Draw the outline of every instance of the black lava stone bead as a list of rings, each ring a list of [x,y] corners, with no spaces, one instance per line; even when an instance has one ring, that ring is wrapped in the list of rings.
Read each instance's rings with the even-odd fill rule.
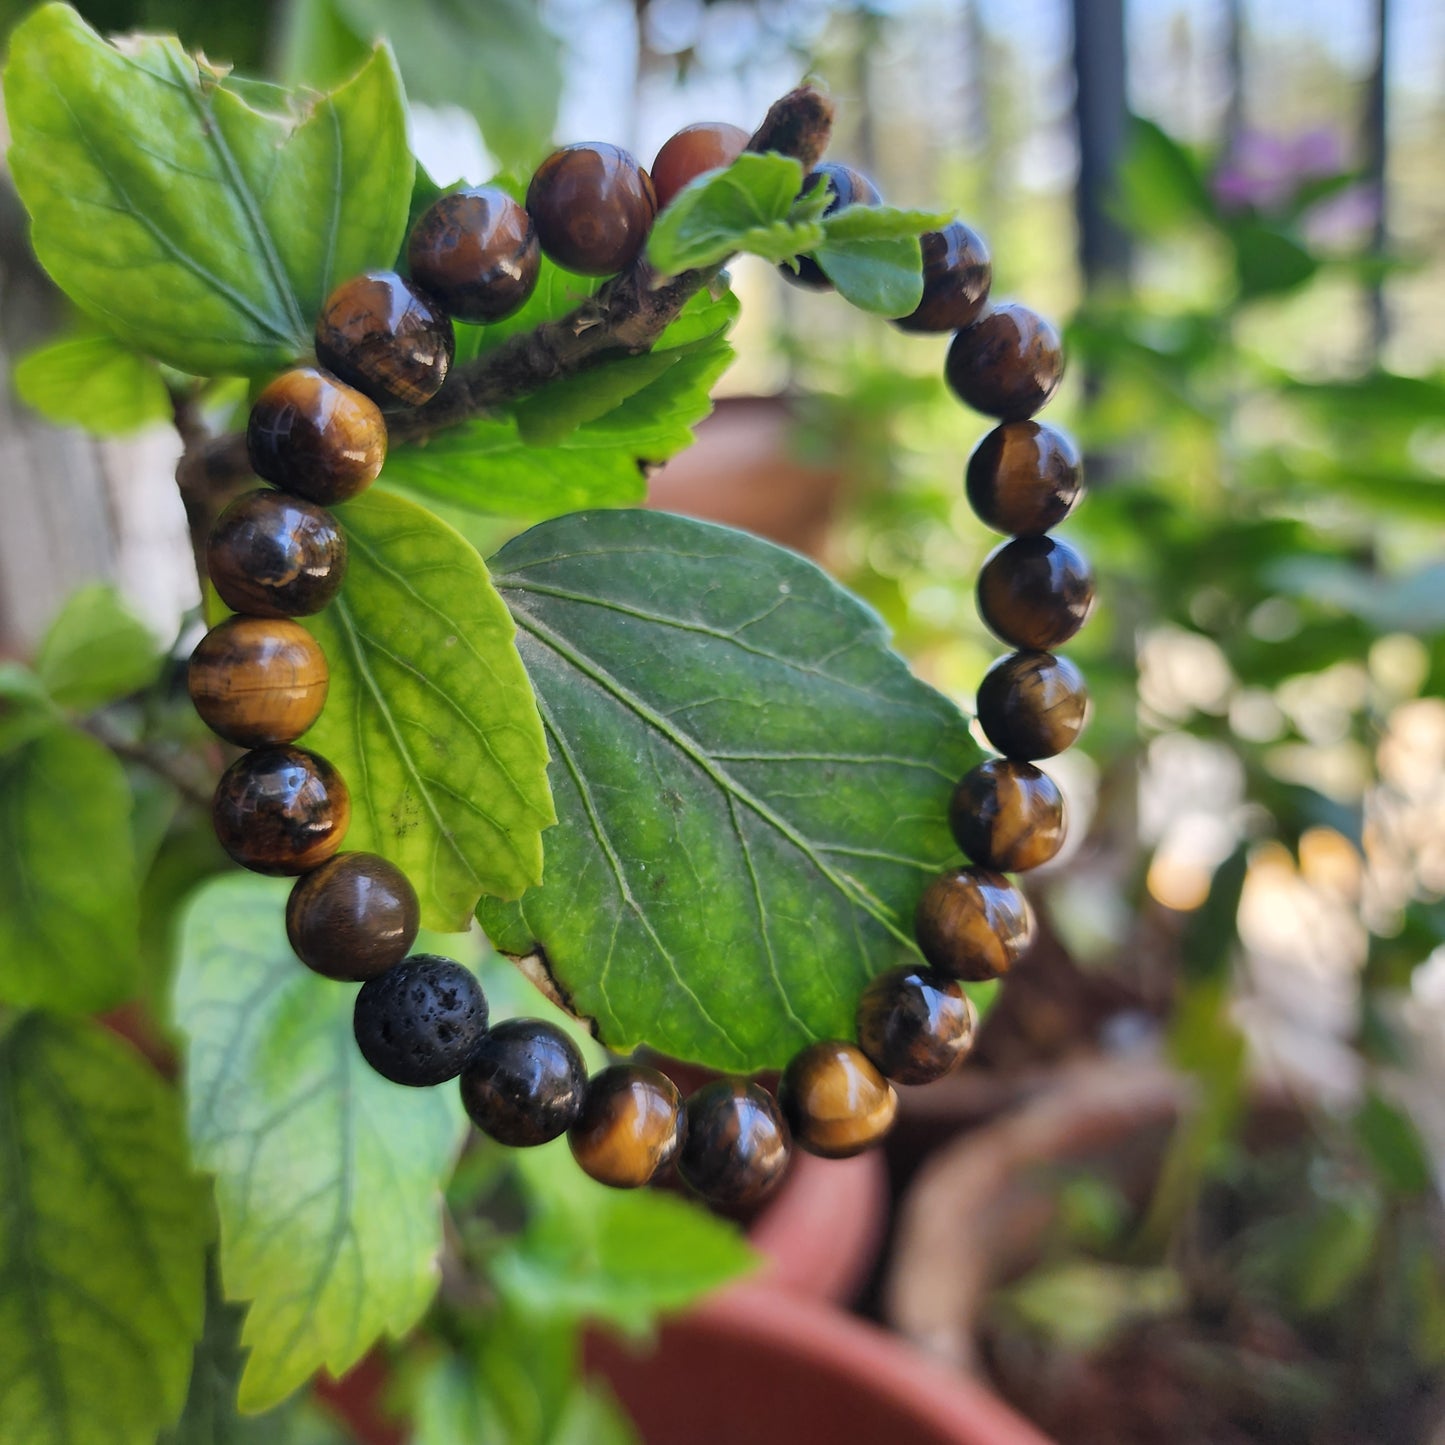
[[[376,1071],[395,1083],[413,1086],[434,1086],[457,1076],[486,1034],[488,1007],[480,985],[468,970],[454,961],[436,955],[413,955],[397,966],[365,983],[357,995],[354,1013],[354,1030],[361,1053]]]

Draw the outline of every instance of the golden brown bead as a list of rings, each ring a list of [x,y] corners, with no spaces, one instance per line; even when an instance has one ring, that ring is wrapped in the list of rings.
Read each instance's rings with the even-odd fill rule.
[[[780,1080],[778,1099],[796,1144],[824,1158],[844,1158],[858,1154],[880,1140],[893,1125],[898,1099],[890,1084],[857,1046],[839,1041],[819,1041],[801,1050],[789,1063]]]
[[[212,813],[215,830],[222,847],[239,865],[264,874],[291,875],[303,873],[326,861],[339,847],[350,819],[350,799],[344,780],[325,758],[293,745],[261,748],[245,754],[227,769],[217,786]]]
[[[285,619],[233,616],[212,629],[197,645],[190,660],[188,681],[191,698],[201,719],[220,736],[243,747],[292,742],[310,728],[322,711],[328,689],[328,668],[321,646],[302,625]]]
[[[709,171],[730,165],[747,146],[749,134],[740,127],[723,122],[703,122],[686,126],[672,136],[660,149],[650,170],[659,211],[693,180]]]
[[[580,1116],[568,1132],[569,1146],[580,1167],[592,1178],[615,1189],[642,1187],[673,1162],[681,1146],[685,1119],[681,1097],[673,1082],[654,1068],[623,1063],[606,1069],[589,1080]]]
[[[454,317],[472,323],[495,322],[515,313],[531,296],[539,275],[540,250],[533,222],[524,208],[497,186],[462,189],[441,197],[419,218],[408,240],[408,263],[413,280]]]
[[[1087,691],[1080,670],[1068,659],[1046,652],[1018,652],[1001,659],[989,669],[978,689],[976,704],[978,721],[990,743],[1006,757],[1030,761],[1051,757],[1073,745],[1087,721]]]
[[[332,979],[362,982],[389,970],[406,956],[416,938],[419,926],[419,903],[414,889],[402,871],[381,856],[360,851],[336,855],[298,880],[288,899],[285,924],[291,945],[300,960],[317,973]]]
[[[959,398],[977,411],[1009,422],[1030,418],[1052,397],[1062,377],[1064,366],[1061,337],[1055,328],[1037,313],[1016,303],[996,306],[969,327],[957,333],[946,357],[945,378]]]
[[[1065,837],[1063,797],[1053,780],[1030,763],[1008,759],[990,759],[968,772],[956,787],[950,803],[950,826],[960,847],[977,866],[1003,872],[1024,871],[1044,864],[1056,855]]]
[[[989,528],[1014,536],[1041,535],[1065,519],[1083,494],[1082,462],[1077,447],[1066,434],[1033,421],[1020,421],[998,426],[981,441],[968,461],[965,490],[973,510]]]
[[[285,492],[262,488],[241,495],[223,511],[207,543],[207,572],[222,601],[235,611],[259,617],[292,617],[318,613],[332,600],[344,577],[347,557],[346,539],[332,516],[322,508]]]
[[[450,319],[430,300],[393,271],[364,272],[339,285],[328,298],[316,327],[315,342],[318,359],[341,379],[383,405],[421,406],[442,387],[454,354],[454,333]]]
[[[1092,572],[1082,555],[1071,546],[1050,536],[1018,538],[996,549],[985,562],[978,579],[977,599],[980,616],[987,626],[1006,643],[1025,650],[1046,651],[1061,645],[1077,634],[1092,612],[1095,594]]]
[[[979,869],[952,869],[937,876],[921,896],[914,921],[918,946],[930,965],[949,976],[971,982],[985,981],[1006,974],[1032,941],[1035,921],[1021,892],[1000,873]]]
[[[374,403],[359,391],[318,368],[304,367],[285,372],[262,391],[251,411],[246,435],[250,464],[258,476],[323,506],[342,502],[366,489],[381,471],[388,441],[384,419]]]
[[[528,188],[526,207],[533,219],[543,251],[559,265],[584,275],[601,276],[616,274],[632,263],[642,251],[658,207],[652,181],[631,154],[613,144],[577,144],[557,150],[538,167]]]
[[[710,1201],[729,1208],[745,1209],[761,1203],[782,1180],[790,1157],[790,1143],[786,1123],[773,1097],[756,1084],[736,1079],[721,1079],[703,1086],[686,1103],[686,1137],[676,1165],[683,1180]]]
[[[910,314],[897,320],[895,324],[905,331],[931,333],[954,331],[970,326],[978,317],[987,300],[992,277],[991,258],[984,240],[962,222],[956,220],[940,231],[927,233],[921,237],[924,291],[918,307]]]
[[[857,1030],[860,1047],[884,1076],[898,1083],[917,1085],[930,1083],[946,1075],[968,1054],[974,1040],[975,1012],[959,981],[922,967],[903,967],[880,975],[870,982],[860,1000],[857,1013]]]

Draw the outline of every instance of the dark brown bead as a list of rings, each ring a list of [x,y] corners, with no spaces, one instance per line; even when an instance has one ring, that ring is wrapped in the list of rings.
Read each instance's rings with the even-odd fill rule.
[[[575,1044],[560,1029],[542,1020],[513,1018],[495,1026],[478,1045],[461,1076],[461,1097],[467,1112],[478,1128],[500,1143],[516,1147],[541,1145],[567,1132],[581,1114],[587,1081],[584,1061]]]
[[[569,1146],[580,1167],[592,1178],[614,1188],[633,1188],[645,1185],[674,1160],[681,1146],[685,1121],[681,1097],[672,1081],[655,1069],[640,1065],[622,1064],[605,1069],[589,1081],[580,1116],[568,1132]]]
[[[318,613],[329,603],[341,586],[347,561],[347,541],[332,515],[320,507],[284,492],[262,488],[241,495],[228,506],[217,521],[207,544],[207,572],[222,601],[235,611],[261,617],[293,617]]]
[[[884,1076],[899,1083],[917,1085],[931,1083],[949,1073],[968,1054],[974,1040],[975,1012],[959,981],[925,968],[901,967],[874,978],[864,991],[857,1010],[857,1029],[860,1046]]]
[[[1082,461],[1077,447],[1064,433],[1033,421],[1009,422],[993,430],[981,441],[968,461],[965,490],[973,510],[988,527],[1013,536],[1042,535],[1066,518],[1083,494]]]
[[[774,1099],[758,1085],[739,1079],[722,1079],[703,1086],[687,1100],[687,1135],[676,1166],[684,1181],[710,1201],[728,1208],[746,1209],[762,1202],[782,1180],[791,1153],[787,1125]]]
[[[318,359],[335,374],[382,405],[421,406],[441,388],[453,359],[455,339],[451,321],[433,302],[393,271],[364,272],[339,285],[328,298],[316,327],[315,342]]]
[[[1088,697],[1082,674],[1070,660],[1047,652],[1017,652],[999,660],[988,671],[978,689],[976,704],[978,721],[990,743],[1006,757],[1030,761],[1051,757],[1067,749],[1076,741],[1086,722]]]
[[[977,233],[960,221],[954,221],[940,231],[927,233],[921,237],[924,287],[922,298],[916,310],[894,323],[902,329],[912,332],[946,332],[968,327],[977,319],[987,300],[992,278],[991,258],[986,244]]]
[[[583,275],[602,276],[616,274],[632,263],[643,249],[657,209],[652,181],[630,153],[612,144],[577,144],[557,150],[536,170],[528,189],[526,207],[533,218],[542,249],[555,263]]]
[[[263,874],[290,875],[303,873],[326,861],[340,846],[350,819],[350,795],[339,773],[323,757],[293,745],[257,749],[242,756],[224,772],[213,801],[213,824],[222,847],[239,865]]]
[[[1035,927],[1032,913],[1022,893],[1002,874],[980,869],[952,869],[937,876],[921,896],[915,918],[916,939],[922,954],[933,967],[953,978],[976,982],[993,979],[1006,973],[1032,942]]]
[[[950,826],[960,847],[977,866],[1004,872],[1024,871],[1044,864],[1056,855],[1065,837],[1063,797],[1053,780],[1030,763],[1008,759],[991,759],[972,769],[957,785],[950,803]]]
[[[284,373],[265,388],[252,408],[246,433],[250,464],[258,476],[323,506],[342,502],[366,489],[380,472],[386,456],[387,432],[380,410],[366,395],[318,368],[302,367]]]
[[[1060,335],[1050,323],[1025,306],[1009,303],[995,307],[970,326],[956,334],[945,363],[945,378],[959,398],[977,411],[1008,421],[1025,420],[1043,407],[1056,391],[1065,369]]]
[[[405,957],[418,935],[420,906],[414,889],[400,868],[376,854],[357,852],[337,855],[299,879],[292,889],[286,908],[286,927],[291,946],[303,963],[322,976],[343,981],[365,981],[390,969]]]
[[[789,1063],[779,1082],[778,1100],[796,1144],[824,1158],[850,1158],[878,1142],[891,1129],[897,1110],[897,1097],[890,1084],[857,1046],[839,1041],[819,1041],[801,1050]]]
[[[419,218],[409,237],[408,263],[413,280],[455,318],[474,323],[494,322],[516,313],[532,294],[540,271],[540,250],[533,222],[524,208],[504,191],[494,186],[464,189],[442,196]]]
[[[658,210],[662,209],[693,180],[706,172],[730,165],[745,149],[750,137],[741,127],[721,122],[703,122],[686,126],[671,137],[658,152],[651,169],[651,178],[655,189]]]
[[[832,194],[824,212],[826,216],[852,205],[879,205],[882,201],[881,193],[870,179],[857,170],[837,162],[823,162],[804,178],[802,194],[808,194],[821,184],[826,185]],[[794,284],[809,289],[825,291],[832,289],[832,284],[816,262],[809,256],[800,256],[796,273],[790,265],[784,264],[779,267],[784,277]]]
[[[1068,544],[1047,536],[1018,538],[997,548],[986,561],[977,580],[978,612],[987,626],[1005,642],[1017,648],[1039,651],[1054,649],[1076,635],[1092,611],[1095,598],[1093,576],[1083,556]]]
[[[286,619],[232,616],[204,636],[191,655],[188,673],[189,694],[200,717],[214,731],[227,740],[247,747],[291,742],[307,731],[320,715],[326,699],[329,673],[321,646],[302,625]]]

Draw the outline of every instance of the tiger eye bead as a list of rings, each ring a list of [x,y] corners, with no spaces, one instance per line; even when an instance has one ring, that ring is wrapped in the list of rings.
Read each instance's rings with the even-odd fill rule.
[[[336,980],[362,982],[389,970],[405,957],[415,940],[419,926],[419,902],[414,889],[402,871],[381,856],[362,852],[340,854],[300,878],[291,891],[286,910],[286,928],[291,945],[300,960],[317,973]]]
[[[1054,781],[1030,763],[1002,758],[985,761],[963,777],[952,795],[949,817],[953,834],[963,852],[979,867],[1005,872],[1023,871],[1043,865],[1057,854],[1065,836],[1063,797]]]
[[[740,1079],[722,1079],[703,1086],[688,1098],[686,1106],[686,1136],[678,1161],[678,1172],[687,1184],[710,1201],[728,1208],[745,1209],[761,1203],[781,1182],[791,1154],[787,1125],[774,1099],[758,1085]]]
[[[974,1041],[975,1011],[959,981],[925,968],[903,967],[875,977],[863,992],[857,1011],[857,1032],[860,1047],[884,1076],[900,1084],[919,1085],[930,1083],[948,1074],[967,1055]]]
[[[220,844],[235,862],[253,871],[273,875],[297,875],[318,866],[338,850],[350,818],[350,795],[339,773],[323,757],[292,745],[255,749],[234,762],[221,777],[213,802],[213,822]]]
[[[574,144],[555,151],[535,172],[527,191],[526,208],[532,217],[542,249],[557,264],[586,276],[607,276],[623,271],[641,253],[658,207],[652,181],[630,153],[612,144]]]
[[[824,184],[832,194],[823,215],[830,215],[851,205],[877,206],[882,202],[881,193],[869,178],[851,167],[835,162],[823,162],[805,177],[802,189],[804,196]],[[778,268],[785,278],[793,284],[809,289],[825,291],[832,289],[832,283],[811,256],[797,257],[797,271],[785,263]]]
[[[983,239],[962,222],[954,221],[940,231],[927,233],[921,237],[924,288],[921,302],[912,313],[896,320],[895,325],[909,332],[945,332],[967,328],[977,319],[987,300],[992,279],[991,256]]]
[[[674,1160],[682,1144],[685,1117],[680,1094],[670,1079],[653,1068],[623,1063],[603,1070],[588,1082],[580,1116],[568,1131],[569,1147],[582,1170],[600,1183],[617,1188],[643,1187]]]
[[[1034,916],[1020,891],[1000,873],[979,869],[953,869],[938,875],[921,896],[915,918],[915,933],[920,950],[931,965],[948,976],[970,982],[986,981],[1005,974],[1033,941]]]
[[[524,208],[498,187],[480,187],[460,190],[438,198],[418,220],[408,242],[408,263],[412,278],[453,317],[472,323],[494,322],[516,313],[532,294],[539,276],[540,250],[533,222]]]
[[[720,122],[703,122],[686,126],[672,136],[658,152],[650,171],[659,211],[693,180],[711,170],[728,166],[744,151],[750,134],[738,126]]]
[[[1046,651],[1071,639],[1088,619],[1094,605],[1094,585],[1091,570],[1082,555],[1067,544],[1050,536],[1019,538],[996,549],[985,562],[977,583],[977,606],[984,623],[1006,643],[1024,650]]]
[[[957,333],[946,357],[945,376],[950,386],[963,402],[977,411],[1008,421],[1026,420],[1047,403],[1056,390],[1063,375],[1064,364],[1061,339],[1056,329],[1036,312],[1017,304],[1009,303],[995,307],[970,326]]]
[[[431,399],[443,384],[453,358],[455,341],[451,321],[434,303],[393,271],[372,271],[359,274],[338,286],[327,299],[316,328],[315,342],[317,358],[343,380],[379,403],[419,406]]]
[[[1068,659],[1046,652],[1017,652],[997,661],[988,671],[978,689],[976,703],[978,721],[990,743],[1006,757],[1031,761],[1054,756],[1072,745],[1082,731],[1087,718],[1087,692],[1081,671]]]
[[[315,503],[330,505],[344,501],[366,489],[380,472],[386,455],[387,432],[380,410],[362,392],[319,369],[304,366],[281,374],[262,391],[251,411],[246,435],[250,464],[257,475]]]
[[[516,1148],[541,1145],[567,1132],[581,1114],[587,1081],[584,1060],[574,1043],[558,1028],[542,1020],[512,1019],[496,1025],[480,1042],[460,1077],[463,1106],[477,1127],[496,1141]]]
[[[1083,493],[1082,461],[1077,447],[1066,434],[1031,420],[1000,425],[982,440],[968,461],[965,492],[976,515],[989,527],[1012,536],[1041,535],[1068,517]]]
[[[328,690],[328,669],[322,648],[305,628],[290,620],[233,616],[208,632],[191,655],[188,673],[189,694],[201,719],[221,737],[243,746],[290,743],[307,731],[321,713]]]
[[[234,611],[258,617],[293,617],[318,613],[332,600],[344,579],[347,556],[346,538],[331,515],[321,507],[286,493],[265,488],[242,494],[223,511],[208,540],[206,559],[208,575],[222,601]]]
[[[861,1049],[845,1042],[821,1041],[804,1048],[790,1061],[780,1080],[778,1099],[795,1142],[805,1150],[825,1158],[845,1158],[860,1153],[881,1139],[893,1125],[897,1107],[897,1094]]]

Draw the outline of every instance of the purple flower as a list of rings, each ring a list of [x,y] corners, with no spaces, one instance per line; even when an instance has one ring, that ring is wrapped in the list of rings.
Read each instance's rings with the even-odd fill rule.
[[[1247,129],[1238,137],[1229,156],[1220,165],[1211,181],[1215,199],[1222,209],[1235,212],[1251,209],[1263,212],[1276,212],[1285,208],[1306,182],[1339,174],[1345,162],[1343,143],[1337,131],[1320,128],[1287,137]]]

